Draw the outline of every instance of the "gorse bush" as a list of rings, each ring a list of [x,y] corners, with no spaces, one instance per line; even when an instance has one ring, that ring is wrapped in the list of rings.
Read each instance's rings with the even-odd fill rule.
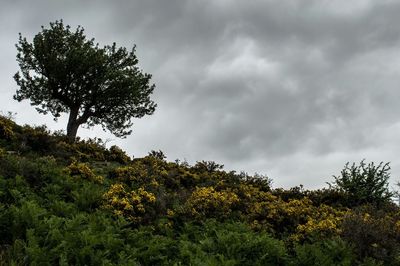
[[[76,161],[73,161],[70,165],[65,168],[65,170],[70,176],[80,178],[86,179],[97,183],[103,183],[104,178],[100,175],[96,175],[90,168],[87,163],[80,163]]]
[[[185,206],[193,217],[208,217],[223,218],[230,214],[235,204],[239,203],[239,198],[234,192],[228,191],[217,191],[212,187],[204,187],[200,188],[196,188],[188,199]]]
[[[0,116],[0,137],[3,139],[8,140],[12,140],[14,136],[14,133],[13,128],[15,127],[15,123],[10,119],[2,116]]]
[[[147,191],[143,188],[138,188],[140,189],[128,191],[122,183],[118,183],[111,185],[110,189],[103,195],[105,201],[104,207],[113,210],[114,215],[122,215],[133,222],[138,223],[142,221],[145,214],[149,212],[149,208],[155,203],[156,199],[155,195],[152,193]]]
[[[326,205],[320,205],[318,208],[314,207],[313,209],[307,217],[306,222],[297,226],[295,235],[293,237],[297,240],[317,240],[324,239],[337,236],[342,232],[342,223],[344,218],[349,211],[345,209],[341,210],[336,209]]]

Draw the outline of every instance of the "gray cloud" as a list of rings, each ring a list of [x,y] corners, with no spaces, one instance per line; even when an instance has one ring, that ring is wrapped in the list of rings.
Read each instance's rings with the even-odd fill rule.
[[[400,164],[397,160],[400,140],[400,93],[398,89],[400,69],[399,43],[400,39],[399,18],[400,4],[395,1],[271,1],[266,0],[248,1],[177,1],[70,1],[66,2],[43,0],[33,2],[20,0],[4,3],[0,13],[2,70],[0,76],[3,85],[0,90],[4,110],[18,111],[17,120],[26,123],[47,123],[52,129],[64,128],[65,117],[56,125],[47,117],[34,114],[28,104],[16,104],[9,100],[16,88],[10,76],[17,70],[14,45],[19,31],[30,38],[40,30],[40,26],[61,18],[73,26],[80,24],[84,26],[89,37],[94,36],[102,45],[114,42],[127,48],[137,43],[137,52],[144,70],[152,74],[157,87],[154,96],[160,107],[153,116],[136,121],[133,135],[125,140],[118,140],[98,129],[79,131],[85,136],[98,136],[110,138],[136,156],[142,156],[152,149],[163,149],[171,159],[180,158],[193,162],[197,160],[216,160],[231,169],[267,174],[274,178],[276,185],[293,186],[302,183],[309,187],[318,187],[329,181],[332,174],[338,174],[346,161],[359,161],[364,158],[377,161],[392,161],[394,177],[400,173]]]

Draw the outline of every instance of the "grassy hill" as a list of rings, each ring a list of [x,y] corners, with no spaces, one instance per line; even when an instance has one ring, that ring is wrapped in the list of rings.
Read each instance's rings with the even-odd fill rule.
[[[356,187],[354,193],[335,187],[319,190],[304,190],[301,186],[286,190],[272,188],[270,180],[265,177],[224,171],[222,166],[214,162],[199,162],[192,166],[184,162],[167,162],[162,152],[151,152],[145,158],[131,158],[122,150],[115,146],[108,149],[99,139],[72,142],[61,133],[51,133],[44,127],[19,126],[7,117],[0,117],[0,265],[400,265],[400,209],[387,197],[372,197],[359,198],[355,193],[361,189]]]

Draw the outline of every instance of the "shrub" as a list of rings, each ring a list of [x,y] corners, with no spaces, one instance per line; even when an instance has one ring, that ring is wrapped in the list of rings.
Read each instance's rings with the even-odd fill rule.
[[[11,231],[10,230],[12,223],[12,217],[10,209],[4,204],[0,202],[0,250],[3,245],[10,243],[13,237],[13,235]]]
[[[219,164],[213,161],[199,161],[201,162],[197,162],[193,168],[198,170],[202,172],[210,172],[210,173],[221,170],[223,169],[224,165]]]
[[[382,161],[377,167],[374,163],[365,164],[365,162],[361,161],[359,166],[356,166],[354,162],[350,167],[348,162],[342,171],[340,176],[334,176],[335,180],[332,187],[344,192],[348,195],[349,204],[353,206],[358,206],[366,203],[380,205],[390,202],[391,198],[393,195],[389,190],[388,185],[388,181],[390,177],[389,169],[390,170],[389,162],[384,165]]]
[[[46,184],[53,182],[56,177],[61,175],[61,170],[58,166],[54,157],[50,156],[43,156],[45,157],[40,157],[33,159],[19,158],[20,170],[20,175],[24,177],[31,187],[37,190]]]
[[[17,174],[20,174],[20,164],[21,160],[16,156],[6,154],[3,149],[0,158],[0,176],[1,176],[8,179],[10,178],[14,178]]]
[[[16,176],[19,176],[18,179],[23,179],[25,185],[35,190],[39,190],[46,184],[53,182],[53,179],[61,174],[61,170],[57,165],[55,160],[52,156],[40,157],[29,159],[29,158],[11,155],[6,155],[4,156],[0,156],[0,176],[9,181],[13,182],[17,180]],[[1,198],[1,192],[0,194],[0,200]]]
[[[16,239],[10,249],[11,257],[19,262],[17,265],[137,265],[131,257],[126,255],[129,253],[129,246],[124,244],[123,232],[119,228],[112,219],[100,212],[90,215],[81,213],[70,218],[63,218],[52,216],[42,218],[38,226],[30,228],[23,232],[25,237],[21,239]]]
[[[135,184],[148,183],[145,181],[148,181],[150,177],[148,173],[147,166],[141,163],[137,162],[136,162],[129,166],[118,167],[114,169],[109,173],[109,177],[112,179],[116,179],[120,182],[131,183],[131,182]]]
[[[267,176],[261,175],[256,173],[254,176],[250,176],[246,174],[241,174],[240,177],[242,178],[243,182],[247,184],[252,185],[258,188],[262,191],[271,191],[273,180]]]
[[[354,247],[355,252],[360,260],[366,257],[371,257],[377,260],[381,260],[387,263],[392,263],[396,261],[398,266],[400,263],[400,217],[398,212],[391,214],[370,206],[365,206],[345,216],[342,225],[342,234],[343,238],[350,242]]]
[[[135,223],[144,222],[145,214],[149,214],[150,210],[154,205],[156,198],[154,194],[147,191],[143,188],[139,188],[138,190],[133,190],[129,191],[122,183],[118,183],[111,185],[110,189],[103,195],[104,201],[105,199],[104,207],[112,210],[114,214],[118,216],[121,215],[125,217]]]
[[[10,214],[13,221],[10,230],[12,233],[14,239],[26,239],[26,233],[28,229],[35,229],[39,231],[44,231],[46,230],[42,225],[43,218],[47,215],[47,210],[40,206],[37,201],[31,200],[21,200],[20,204],[16,205],[12,205],[10,209]]]
[[[185,204],[185,207],[192,216],[197,217],[207,217],[224,218],[228,217],[232,210],[235,205],[239,202],[239,198],[234,192],[228,191],[217,191],[212,187],[203,187],[201,188],[196,188]]]
[[[319,241],[311,244],[305,244],[301,245],[297,244],[294,249],[295,255],[293,259],[292,264],[297,266],[320,265],[334,265],[349,266],[354,265],[355,259],[350,246],[344,241],[339,238],[329,239],[323,241]]]
[[[0,138],[2,138],[8,140],[12,140],[15,136],[13,129],[15,125],[15,124],[12,120],[1,115],[0,116]]]
[[[154,234],[150,227],[142,227],[138,229],[132,230],[126,232],[126,245],[131,248],[127,251],[130,258],[134,258],[138,262],[137,265],[183,265],[179,264],[179,251],[176,240],[170,237]]]
[[[74,151],[82,160],[89,161],[90,159],[99,160],[104,160],[105,158],[105,154],[106,150],[104,142],[99,138],[93,138],[95,139],[82,140],[78,139],[78,140],[71,144],[72,151]]]
[[[212,265],[284,265],[287,261],[287,253],[283,242],[271,237],[265,232],[261,232],[257,233],[251,230],[248,226],[241,223],[234,223],[230,222],[224,223],[219,223],[214,220],[206,220],[202,225],[185,224],[183,231],[180,237],[179,249],[181,260],[184,265],[192,265],[200,262],[199,258],[203,257]]]
[[[19,150],[24,153],[31,152],[31,151],[36,152],[42,155],[49,154],[54,148],[56,144],[56,139],[50,135],[50,132],[45,125],[33,127],[26,125],[22,129],[22,133],[20,137],[21,144]]]
[[[70,165],[65,168],[65,170],[70,176],[85,179],[99,184],[103,183],[104,179],[102,176],[98,175],[95,174],[90,168],[87,163],[80,163],[76,161],[73,161]]]
[[[129,163],[131,160],[129,156],[120,148],[114,145],[110,147],[110,148],[108,151],[107,158],[105,159],[112,161],[119,162],[117,163],[125,164]]]
[[[90,212],[101,206],[102,201],[102,197],[104,193],[104,189],[102,186],[91,183],[84,183],[79,185],[75,190],[71,191],[72,196],[74,200],[75,206],[79,208],[82,211]]]
[[[313,190],[309,190],[305,191],[305,195],[311,199],[316,206],[323,204],[338,207],[343,207],[341,206],[349,207],[348,202],[348,195],[343,191],[341,191],[337,189],[327,188],[322,188],[324,189]]]
[[[349,210],[339,210],[331,207],[327,205],[321,205],[317,207],[314,207],[312,212],[308,215],[304,224],[299,224],[296,229],[296,233],[292,236],[294,240],[303,240],[307,239],[313,241],[332,237],[336,237],[340,235],[341,231],[341,225],[345,215],[349,213]]]
[[[153,157],[159,160],[165,160],[167,157],[166,156],[161,150],[157,151],[152,150],[152,151],[148,153],[149,158],[150,157]]]
[[[294,200],[295,199],[299,200],[307,196],[306,193],[306,192],[303,187],[303,185],[299,185],[301,186],[296,186],[289,189],[278,188],[273,190],[272,189],[272,194],[280,198],[284,201]]]
[[[267,228],[276,234],[281,236],[295,233],[298,225],[306,223],[308,218],[314,210],[312,203],[308,198],[289,200],[291,201],[286,202],[279,198],[267,192],[264,197],[264,199],[256,201],[246,208],[246,216],[250,221],[254,228]]]

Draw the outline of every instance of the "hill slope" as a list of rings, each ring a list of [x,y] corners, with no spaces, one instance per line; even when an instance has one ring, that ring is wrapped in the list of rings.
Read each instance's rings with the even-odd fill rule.
[[[338,189],[329,189],[309,191],[296,187],[289,190],[272,189],[269,178],[224,171],[221,165],[211,162],[198,162],[194,167],[184,162],[167,162],[162,152],[152,152],[144,158],[131,159],[119,148],[114,146],[108,149],[100,140],[78,140],[73,143],[60,133],[51,133],[44,127],[19,126],[5,116],[0,119],[0,265],[382,265],[400,265],[400,209],[389,201],[377,205],[373,202],[355,203],[351,196]]]

